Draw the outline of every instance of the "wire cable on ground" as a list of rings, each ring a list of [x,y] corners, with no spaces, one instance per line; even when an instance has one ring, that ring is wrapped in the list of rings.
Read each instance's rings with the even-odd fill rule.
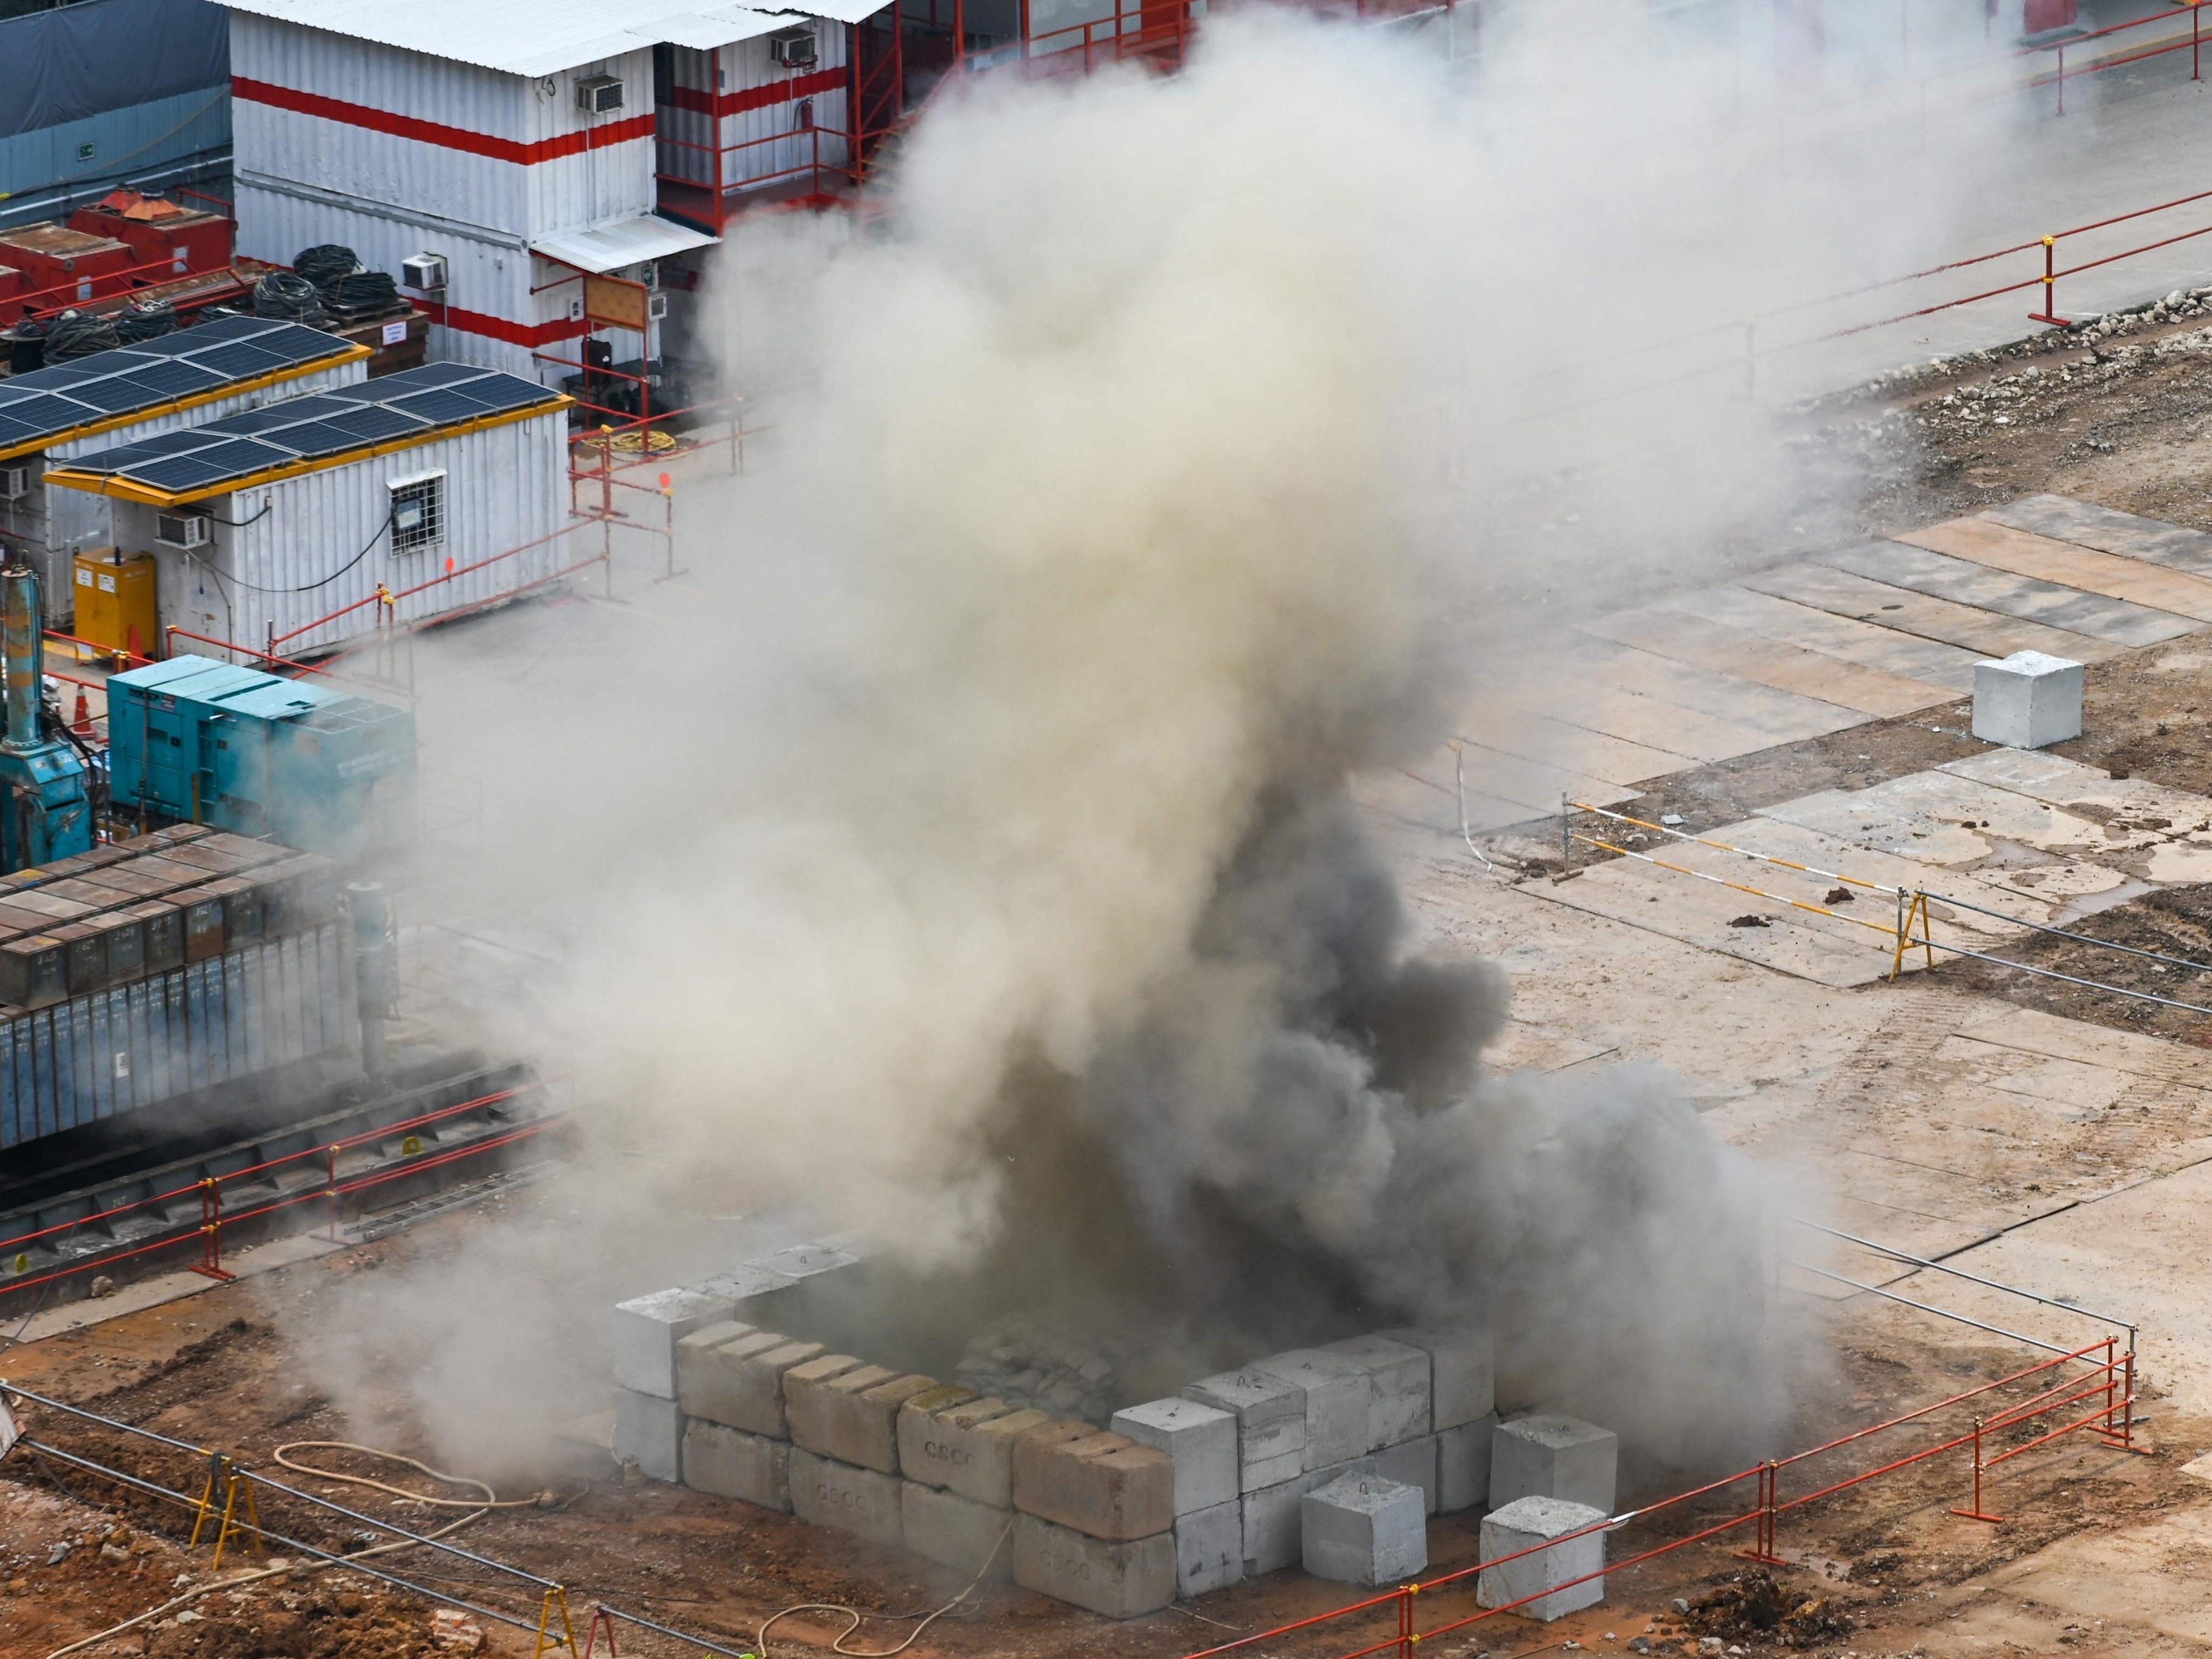
[[[1830,871],[1826,871],[1682,831],[1583,803],[1570,801],[1569,805],[1574,809],[1587,811],[1678,840],[1722,850],[1765,863],[1847,884],[1887,894],[1894,893],[1895,888]]]
[[[487,1510],[538,1507],[543,1502],[542,1495],[518,1500],[498,1501],[492,1486],[478,1480],[440,1472],[414,1459],[379,1449],[346,1442],[305,1441],[280,1444],[272,1454],[275,1462],[286,1468],[325,1480],[365,1486],[404,1500],[431,1507]],[[483,1494],[482,1499],[454,1499],[426,1496],[366,1477],[331,1472],[296,1462],[285,1455],[294,1451],[315,1449],[344,1450],[405,1465],[442,1484],[476,1486]]]
[[[495,1509],[534,1507],[538,1499],[499,1501],[491,1486],[473,1479],[441,1474],[399,1455],[349,1443],[300,1442],[277,1448],[275,1458],[286,1468],[322,1478],[364,1485],[413,1501],[434,1505],[467,1508],[471,1512],[419,1539],[402,1539],[332,1558],[325,1566],[341,1566],[416,1547],[459,1531]],[[362,1477],[333,1474],[289,1462],[283,1453],[311,1447],[339,1448],[407,1464],[446,1484],[475,1486],[485,1495],[481,1502],[428,1498]],[[218,1591],[228,1591],[295,1571],[301,1564],[289,1562],[283,1565],[264,1567],[191,1588],[174,1598],[112,1627],[52,1651],[45,1659],[58,1659],[104,1643]]]
[[[965,1602],[985,1581],[1011,1533],[1011,1521],[1001,1533],[976,1577],[955,1598],[926,1615],[867,1614],[841,1604],[797,1604],[775,1613],[761,1624],[755,1640],[761,1659],[769,1659],[767,1632],[779,1621],[800,1613],[817,1611],[844,1615],[850,1622],[831,1639],[830,1650],[848,1659],[890,1659],[906,1651],[932,1625]],[[921,1621],[896,1647],[866,1653],[846,1647],[844,1644],[870,1616],[897,1622],[916,1618]]]
[[[1668,861],[1598,839],[1576,833],[1573,840],[1632,859],[1804,911],[1845,921],[1880,933],[1893,940],[1897,937],[1897,929],[1805,902],[1775,894]],[[1920,940],[1910,940],[1907,945],[1920,944]]]

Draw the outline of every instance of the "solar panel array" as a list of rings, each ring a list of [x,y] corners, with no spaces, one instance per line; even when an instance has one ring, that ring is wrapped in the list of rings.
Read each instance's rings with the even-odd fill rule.
[[[164,434],[70,462],[70,471],[121,478],[176,497],[204,491],[295,463],[325,460],[395,441],[427,440],[443,429],[493,416],[559,404],[562,394],[517,376],[456,363],[434,363],[350,386],[294,398],[202,426]]]
[[[228,387],[344,356],[355,349],[351,343],[325,331],[294,323],[251,317],[217,319],[166,336],[0,380],[0,453],[44,447],[83,428],[113,421],[194,396],[219,395]]]

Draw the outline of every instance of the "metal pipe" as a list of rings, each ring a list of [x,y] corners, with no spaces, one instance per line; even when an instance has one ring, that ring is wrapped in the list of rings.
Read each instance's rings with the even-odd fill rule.
[[[43,642],[40,611],[39,579],[35,569],[26,562],[0,569],[0,672],[5,681],[5,735],[0,744],[15,754],[26,753],[42,744],[40,722]]]

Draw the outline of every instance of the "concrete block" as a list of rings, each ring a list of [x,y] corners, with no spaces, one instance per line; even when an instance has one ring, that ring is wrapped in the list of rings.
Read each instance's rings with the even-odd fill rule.
[[[789,1480],[793,1510],[804,1521],[848,1531],[873,1541],[896,1547],[904,1544],[902,1482],[896,1477],[851,1466],[794,1447],[790,1454]]]
[[[716,1423],[694,1419],[688,1421],[684,1433],[682,1472],[684,1484],[697,1491],[739,1500],[781,1513],[792,1510],[789,1481],[789,1443],[750,1433]]]
[[[1188,1599],[1241,1582],[1244,1575],[1242,1501],[1233,1497],[1219,1504],[1178,1515],[1175,1526],[1178,1595]]]
[[[689,1293],[724,1302],[732,1311],[726,1316],[763,1328],[781,1323],[788,1329],[797,1308],[796,1281],[786,1275],[750,1262],[701,1280],[685,1287]]]
[[[682,1453],[684,1417],[676,1401],[617,1386],[613,1451],[617,1461],[635,1461],[646,1478],[673,1483],[682,1480]]]
[[[1495,1411],[1495,1371],[1493,1340],[1487,1322],[1471,1321],[1447,1327],[1400,1328],[1379,1334],[1386,1339],[1428,1353],[1431,1362],[1431,1427],[1438,1432],[1482,1419]]]
[[[2001,660],[1984,660],[1974,664],[1972,733],[1979,740],[2033,750],[2081,736],[2082,730],[2083,665],[2032,650],[2021,650]]]
[[[1249,1493],[1280,1484],[1305,1469],[1305,1409],[1304,1390],[1295,1382],[1253,1369],[1208,1376],[1182,1389],[1182,1398],[1231,1413],[1237,1423],[1239,1492]]]
[[[781,1434],[781,1395],[763,1403],[758,1382],[746,1363],[792,1344],[790,1338],[724,1321],[684,1338],[677,1346],[678,1399],[688,1415],[760,1433]],[[768,1419],[763,1422],[763,1403],[770,1407]]]
[[[1452,1513],[1486,1504],[1489,1492],[1493,1433],[1498,1424],[1494,1412],[1473,1422],[1440,1431],[1436,1437],[1437,1457],[1437,1512]]]
[[[1008,1530],[1014,1516],[1010,1511],[982,1504],[953,1492],[910,1480],[902,1481],[902,1525],[908,1549],[969,1577],[983,1573],[988,1561],[992,1578],[1003,1579],[1012,1575],[1012,1550]]]
[[[1115,1619],[1130,1619],[1164,1607],[1173,1601],[1176,1588],[1176,1556],[1174,1534],[1165,1531],[1139,1540],[1115,1542],[1100,1540],[1024,1513],[1014,1517],[1014,1579],[1021,1586]]]
[[[1547,1622],[1604,1601],[1604,1579],[1596,1577],[1571,1589],[1556,1589],[1600,1571],[1605,1564],[1605,1532],[1600,1531],[1485,1569],[1478,1575],[1477,1601],[1484,1607],[1503,1607],[1535,1597],[1513,1610],[1522,1616]],[[1485,1516],[1480,1525],[1480,1555],[1485,1562],[1526,1550],[1607,1519],[1606,1513],[1589,1506],[1549,1498],[1523,1498]]]
[[[1304,1390],[1305,1404],[1305,1441],[1303,1461],[1308,1471],[1322,1468],[1364,1455],[1374,1448],[1370,1435],[1372,1388],[1367,1371],[1347,1358],[1317,1349],[1292,1350],[1255,1362],[1255,1369],[1297,1384]]]
[[[1307,1574],[1330,1581],[1370,1586],[1401,1583],[1426,1568],[1426,1508],[1419,1489],[1374,1474],[1350,1474],[1335,1478],[1308,1493],[1301,1500],[1302,1559]]]
[[[1113,1541],[1127,1541],[1170,1530],[1174,1521],[1174,1461],[1164,1452],[1084,1425],[1080,1434],[1070,1437],[1040,1429],[1020,1437],[1015,1443],[1012,1494],[1015,1509],[1092,1536]]]
[[[1255,1577],[1298,1564],[1303,1554],[1301,1502],[1305,1495],[1340,1472],[1321,1471],[1300,1474],[1284,1482],[1242,1495],[1241,1503],[1245,1576]]]
[[[973,1465],[977,1455],[972,1433],[978,1425],[1011,1413],[1013,1408],[996,1398],[979,1398],[969,1390],[949,1388],[917,1395],[901,1405],[897,1425],[901,1472],[906,1478],[936,1487],[951,1487],[956,1470]]]
[[[1441,1492],[1438,1475],[1437,1436],[1425,1435],[1380,1449],[1365,1460],[1376,1474],[1421,1491],[1425,1514],[1438,1513]]]
[[[830,1377],[793,1382],[802,1366],[785,1374],[786,1412],[793,1443],[818,1455],[888,1474],[899,1473],[896,1420],[904,1401],[941,1387],[933,1377],[900,1375],[880,1367],[860,1366]]]
[[[1346,1358],[1365,1371],[1370,1383],[1370,1448],[1378,1449],[1419,1438],[1431,1433],[1431,1361],[1427,1352],[1378,1334],[1324,1345],[1322,1352]]]
[[[1527,1497],[1540,1497],[1587,1505],[1610,1516],[1614,1504],[1619,1440],[1613,1432],[1559,1413],[1538,1413],[1503,1422],[1493,1431],[1488,1506],[1495,1510]]]
[[[704,1327],[731,1318],[733,1304],[727,1298],[679,1288],[659,1291],[617,1304],[613,1313],[611,1336],[614,1352],[614,1381],[621,1388],[673,1401],[677,1398],[676,1353],[678,1342]]]
[[[1112,1430],[1133,1441],[1165,1453],[1174,1463],[1174,1510],[1178,1516],[1231,1503],[1239,1494],[1237,1420],[1232,1413],[1186,1399],[1163,1399],[1117,1412],[1110,1421]]]

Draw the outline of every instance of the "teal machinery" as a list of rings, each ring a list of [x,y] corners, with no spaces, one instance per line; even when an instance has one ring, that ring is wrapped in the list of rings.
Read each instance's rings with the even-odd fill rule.
[[[314,684],[187,654],[113,676],[108,680],[111,810],[118,815],[203,823],[345,861],[395,845],[410,836],[415,823],[416,734],[411,711]]]
[[[12,564],[0,570],[0,673],[4,675],[5,732],[0,738],[0,784],[5,787],[6,808],[0,820],[0,866],[11,872],[89,851],[93,844],[93,820],[83,761],[66,742],[46,738],[42,728],[43,641],[39,577],[27,564]]]

